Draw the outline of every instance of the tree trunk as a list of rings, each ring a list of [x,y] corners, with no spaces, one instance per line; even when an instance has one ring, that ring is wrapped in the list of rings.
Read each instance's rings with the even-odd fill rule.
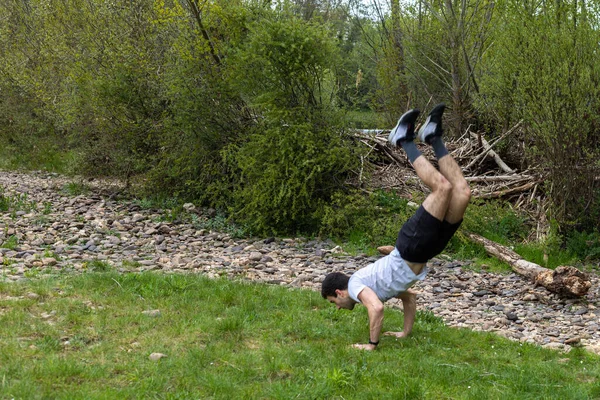
[[[450,64],[453,111],[457,117],[454,121],[454,132],[459,135],[462,131],[463,115],[463,98],[460,60],[461,56],[461,48],[462,44],[460,35],[463,34],[463,15],[455,7],[451,0],[446,0],[445,2],[447,22],[450,50]]]
[[[585,274],[573,267],[569,266],[560,266],[553,270],[542,267],[537,264],[522,259],[517,253],[506,247],[478,235],[474,234],[468,234],[469,238],[475,242],[483,245],[486,251],[491,255],[509,264],[515,272],[531,279],[536,285],[540,285],[552,292],[557,293],[562,295],[580,297],[586,294],[591,286],[591,283]]]

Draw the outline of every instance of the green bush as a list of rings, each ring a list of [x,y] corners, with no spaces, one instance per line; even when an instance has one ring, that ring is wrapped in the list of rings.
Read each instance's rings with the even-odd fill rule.
[[[351,244],[363,250],[384,245],[394,245],[399,230],[404,222],[414,213],[415,209],[408,206],[408,201],[388,192],[378,191],[368,196],[361,192],[337,193],[326,207],[321,223],[321,234],[338,238],[342,240],[348,240]]]
[[[353,153],[352,143],[344,132],[344,123],[335,109],[333,73],[337,51],[326,27],[294,18],[283,20],[275,16],[252,26],[247,42],[232,59],[232,82],[254,108],[260,116],[257,127],[235,145],[231,145],[224,154],[233,171],[239,171],[233,191],[234,204],[230,208],[235,218],[257,232],[289,232],[317,230],[326,206],[334,195],[342,189],[358,158]]]
[[[600,260],[600,234],[598,231],[590,232],[576,232],[576,231],[569,234],[566,239],[566,250],[582,261]]]
[[[240,171],[239,182],[234,194],[235,201],[234,214],[236,219],[246,224],[252,229],[259,232],[276,232],[314,231],[318,228],[325,207],[330,201],[331,197],[341,189],[353,161],[351,152],[341,133],[333,127],[318,128],[318,124],[310,120],[306,122],[289,123],[267,128],[264,132],[251,135],[248,142],[241,147],[233,156]]]
[[[520,214],[511,207],[510,203],[498,201],[482,202],[473,200],[471,205],[467,209],[463,224],[463,228],[469,231],[486,237],[499,243],[506,245],[513,241],[521,241],[527,238],[530,231],[528,220],[525,216]]]

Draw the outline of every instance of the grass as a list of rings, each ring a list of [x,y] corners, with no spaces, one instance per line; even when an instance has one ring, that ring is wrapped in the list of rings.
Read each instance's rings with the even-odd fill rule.
[[[510,399],[584,399],[600,397],[600,358],[579,349],[564,354],[530,345],[515,343],[491,334],[448,328],[430,313],[418,313],[413,335],[403,341],[383,336],[378,351],[365,352],[350,348],[351,343],[365,342],[368,332],[365,307],[357,307],[353,312],[337,310],[313,291],[290,289],[271,285],[215,280],[193,275],[133,274],[122,275],[106,272],[35,279],[22,283],[0,283],[0,398],[55,399],[158,398],[267,399]],[[402,313],[386,309],[385,329],[401,329]],[[149,355],[156,352],[167,355],[158,361],[150,361]],[[142,312],[159,309],[161,315],[153,317]]]
[[[89,194],[91,190],[89,186],[83,183],[77,182],[69,182],[63,186],[62,192],[66,195],[72,196],[76,196]]]
[[[11,235],[11,236],[1,243],[0,244],[0,248],[5,248],[10,250],[14,250],[18,245],[18,240],[17,236],[13,235]]]
[[[4,195],[4,189],[0,186],[0,212],[11,212],[14,219],[15,211],[20,211],[29,212],[37,209],[37,204],[35,201],[29,200],[27,194],[23,193],[24,194]]]

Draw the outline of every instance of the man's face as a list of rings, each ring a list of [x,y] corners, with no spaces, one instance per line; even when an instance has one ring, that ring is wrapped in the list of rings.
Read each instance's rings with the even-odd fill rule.
[[[335,304],[338,309],[346,309],[351,310],[355,307],[356,302],[349,297],[347,290],[341,291],[343,290],[336,290],[337,297],[331,296],[327,296],[327,300],[331,303]]]

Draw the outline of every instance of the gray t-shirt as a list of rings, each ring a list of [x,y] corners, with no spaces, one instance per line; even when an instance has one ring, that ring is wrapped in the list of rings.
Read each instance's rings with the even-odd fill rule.
[[[396,248],[390,254],[363,268],[357,271],[350,277],[348,285],[348,291],[351,298],[360,303],[358,296],[365,287],[371,288],[382,302],[394,297],[410,288],[418,281],[422,281],[425,277],[428,271],[427,265],[418,276],[415,274],[400,255]]]

